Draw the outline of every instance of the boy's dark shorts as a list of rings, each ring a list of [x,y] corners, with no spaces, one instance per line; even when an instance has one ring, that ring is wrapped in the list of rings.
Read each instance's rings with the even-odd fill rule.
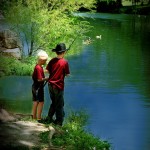
[[[33,85],[32,86],[32,93],[33,101],[45,102],[44,101],[44,89],[43,88],[39,88],[37,89],[38,88]]]

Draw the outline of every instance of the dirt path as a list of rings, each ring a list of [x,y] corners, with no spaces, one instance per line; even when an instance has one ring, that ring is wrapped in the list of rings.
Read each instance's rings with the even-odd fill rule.
[[[6,110],[2,109],[0,109],[0,148],[15,147],[26,147],[31,148],[38,145],[40,141],[39,136],[38,138],[39,133],[43,132],[44,131],[48,131],[48,128],[47,128],[42,124],[36,122],[26,121],[19,121],[17,117],[8,113]]]

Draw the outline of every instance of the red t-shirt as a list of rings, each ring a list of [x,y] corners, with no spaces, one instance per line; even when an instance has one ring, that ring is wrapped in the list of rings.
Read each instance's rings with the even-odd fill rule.
[[[48,64],[46,68],[49,72],[50,73],[50,77],[48,82],[51,83],[51,84],[57,86],[55,87],[61,90],[64,90],[64,79],[66,74],[70,74],[69,66],[67,61],[63,58],[53,58]]]
[[[32,76],[32,78],[35,84],[40,85],[44,83],[45,82],[38,82],[38,80],[42,80],[40,79],[45,78],[44,72],[42,67],[41,66],[37,64],[34,69]]]

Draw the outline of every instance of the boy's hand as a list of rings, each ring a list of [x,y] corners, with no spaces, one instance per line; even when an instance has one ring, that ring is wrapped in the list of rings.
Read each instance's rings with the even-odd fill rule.
[[[47,77],[46,76],[45,81],[48,81],[49,79],[49,77]]]

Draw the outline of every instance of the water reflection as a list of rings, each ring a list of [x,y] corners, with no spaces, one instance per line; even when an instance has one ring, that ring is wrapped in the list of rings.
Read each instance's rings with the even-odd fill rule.
[[[146,150],[150,148],[149,117],[150,112],[149,105],[149,76],[149,66],[150,68],[149,59],[149,51],[150,25],[149,27],[150,20],[147,19],[143,20],[139,18],[134,18],[137,20],[131,20],[132,16],[127,19],[127,16],[115,19],[113,17],[109,18],[104,17],[95,21],[89,19],[95,28],[89,35],[93,40],[96,35],[102,34],[102,39],[98,41],[97,39],[89,46],[84,46],[82,55],[70,61],[72,65],[74,77],[68,81],[68,92],[66,96],[70,105],[77,109],[86,108],[91,116],[90,124],[88,127],[93,133],[105,139],[109,139],[113,144],[115,150],[133,150],[142,149]]]
[[[32,85],[31,77],[25,77],[9,76],[11,77],[6,77],[0,78],[0,105],[1,105],[14,112],[29,113],[31,112],[31,106],[32,108],[31,101],[31,83]]]
[[[149,70],[150,66],[150,54],[149,47],[150,31],[149,20],[146,18],[139,19],[137,15],[134,21],[133,16],[127,15],[108,15],[110,14],[98,15],[94,14],[95,20],[87,18],[91,22],[94,27],[92,31],[86,36],[90,36],[94,42],[90,45],[83,45],[83,52],[79,55],[73,56],[68,58],[71,69],[71,76],[66,79],[65,100],[66,101],[65,110],[68,111],[70,107],[76,110],[85,109],[87,110],[90,116],[90,120],[87,129],[99,137],[108,140],[112,143],[115,150],[148,150],[150,147],[150,92],[150,82],[149,78],[150,72]],[[30,112],[32,103],[30,90],[32,81],[30,77],[8,77],[4,79],[0,79],[0,99],[2,100],[7,99],[11,108],[18,109],[17,111],[21,111],[25,106],[29,107],[23,111]],[[50,103],[47,86],[45,89],[45,104],[43,114],[46,115]],[[102,39],[96,39],[95,36],[102,34]],[[14,103],[15,99],[18,100],[16,104]]]

